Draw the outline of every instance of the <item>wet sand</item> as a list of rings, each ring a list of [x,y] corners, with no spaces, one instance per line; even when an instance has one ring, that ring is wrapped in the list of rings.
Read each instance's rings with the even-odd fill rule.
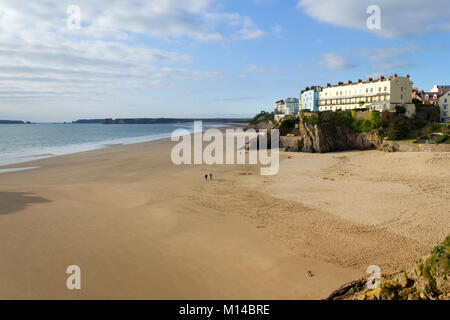
[[[32,170],[0,174],[0,299],[321,299],[341,285],[365,275],[368,265],[377,264],[385,272],[398,270],[419,258],[450,232],[450,155],[435,153],[386,153],[372,151],[317,154],[281,153],[280,173],[275,176],[260,176],[258,167],[239,165],[210,166],[204,165],[176,166],[169,160],[173,144],[167,139],[140,144],[117,146],[105,149],[46,159],[8,167],[40,167]],[[80,265],[82,276],[82,290],[72,292],[66,288],[66,268],[70,265]],[[204,174],[214,173],[214,181],[204,181]]]

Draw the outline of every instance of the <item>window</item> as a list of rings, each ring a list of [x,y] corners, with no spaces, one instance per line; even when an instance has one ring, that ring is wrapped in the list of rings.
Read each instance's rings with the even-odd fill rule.
[[[371,87],[370,92],[373,92],[373,88],[372,89]]]
[[[378,90],[380,93],[382,88],[381,87],[377,88],[380,90]]]
[[[403,94],[401,94],[401,100],[403,100]]]
[[[401,92],[403,92],[403,87],[401,87]]]
[[[384,91],[387,92],[387,87],[384,87]]]
[[[369,91],[368,87],[367,89],[366,87],[366,93],[370,92]]]

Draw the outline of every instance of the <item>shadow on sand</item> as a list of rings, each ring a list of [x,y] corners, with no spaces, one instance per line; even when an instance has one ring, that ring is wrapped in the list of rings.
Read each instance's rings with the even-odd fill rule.
[[[29,205],[37,203],[46,203],[50,202],[50,200],[40,197],[35,196],[31,193],[17,192],[0,192],[0,215],[14,213],[22,210],[28,207]]]

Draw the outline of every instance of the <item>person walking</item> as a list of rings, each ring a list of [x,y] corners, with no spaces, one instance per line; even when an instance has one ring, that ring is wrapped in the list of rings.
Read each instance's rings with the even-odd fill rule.
[[[211,173],[209,174],[210,180],[211,182],[213,178],[213,174]]]

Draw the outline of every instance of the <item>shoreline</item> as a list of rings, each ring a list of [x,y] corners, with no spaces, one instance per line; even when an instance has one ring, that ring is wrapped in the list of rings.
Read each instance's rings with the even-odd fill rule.
[[[384,273],[401,269],[423,255],[447,231],[449,223],[449,206],[448,183],[441,173],[450,168],[450,159],[441,154],[384,153],[376,151],[346,152],[327,154],[280,153],[280,173],[276,176],[260,176],[257,166],[232,165],[214,166],[201,165],[175,166],[170,161],[171,141],[167,138],[138,144],[123,145],[29,162],[26,166],[40,166],[40,169],[2,174],[0,182],[0,250],[3,262],[0,266],[0,298],[11,299],[244,299],[324,299],[339,286],[364,276],[368,265],[378,264]],[[72,264],[80,265],[83,276],[83,289],[78,293],[65,289],[65,269]],[[214,172],[214,181],[204,181],[204,174]]]
[[[17,160],[15,162],[3,164],[0,163],[0,174],[2,174],[1,170],[6,169],[23,168],[22,165],[51,158],[99,150],[126,145],[132,145],[146,143],[161,140],[170,140],[171,135],[161,134],[161,137],[157,136],[146,136],[127,138],[120,138],[109,140],[94,142],[90,142],[83,144],[59,146],[53,148],[58,149],[59,154],[44,153],[32,155],[26,155],[22,157],[24,160]],[[233,129],[246,127],[246,124],[234,123],[207,123],[202,126],[206,129],[209,128],[209,125],[217,125],[220,127],[213,127],[220,129],[227,128],[231,128]],[[81,149],[82,150],[61,152],[60,150],[75,149]],[[25,160],[27,157],[32,160]],[[83,150],[82,146],[86,146]]]

